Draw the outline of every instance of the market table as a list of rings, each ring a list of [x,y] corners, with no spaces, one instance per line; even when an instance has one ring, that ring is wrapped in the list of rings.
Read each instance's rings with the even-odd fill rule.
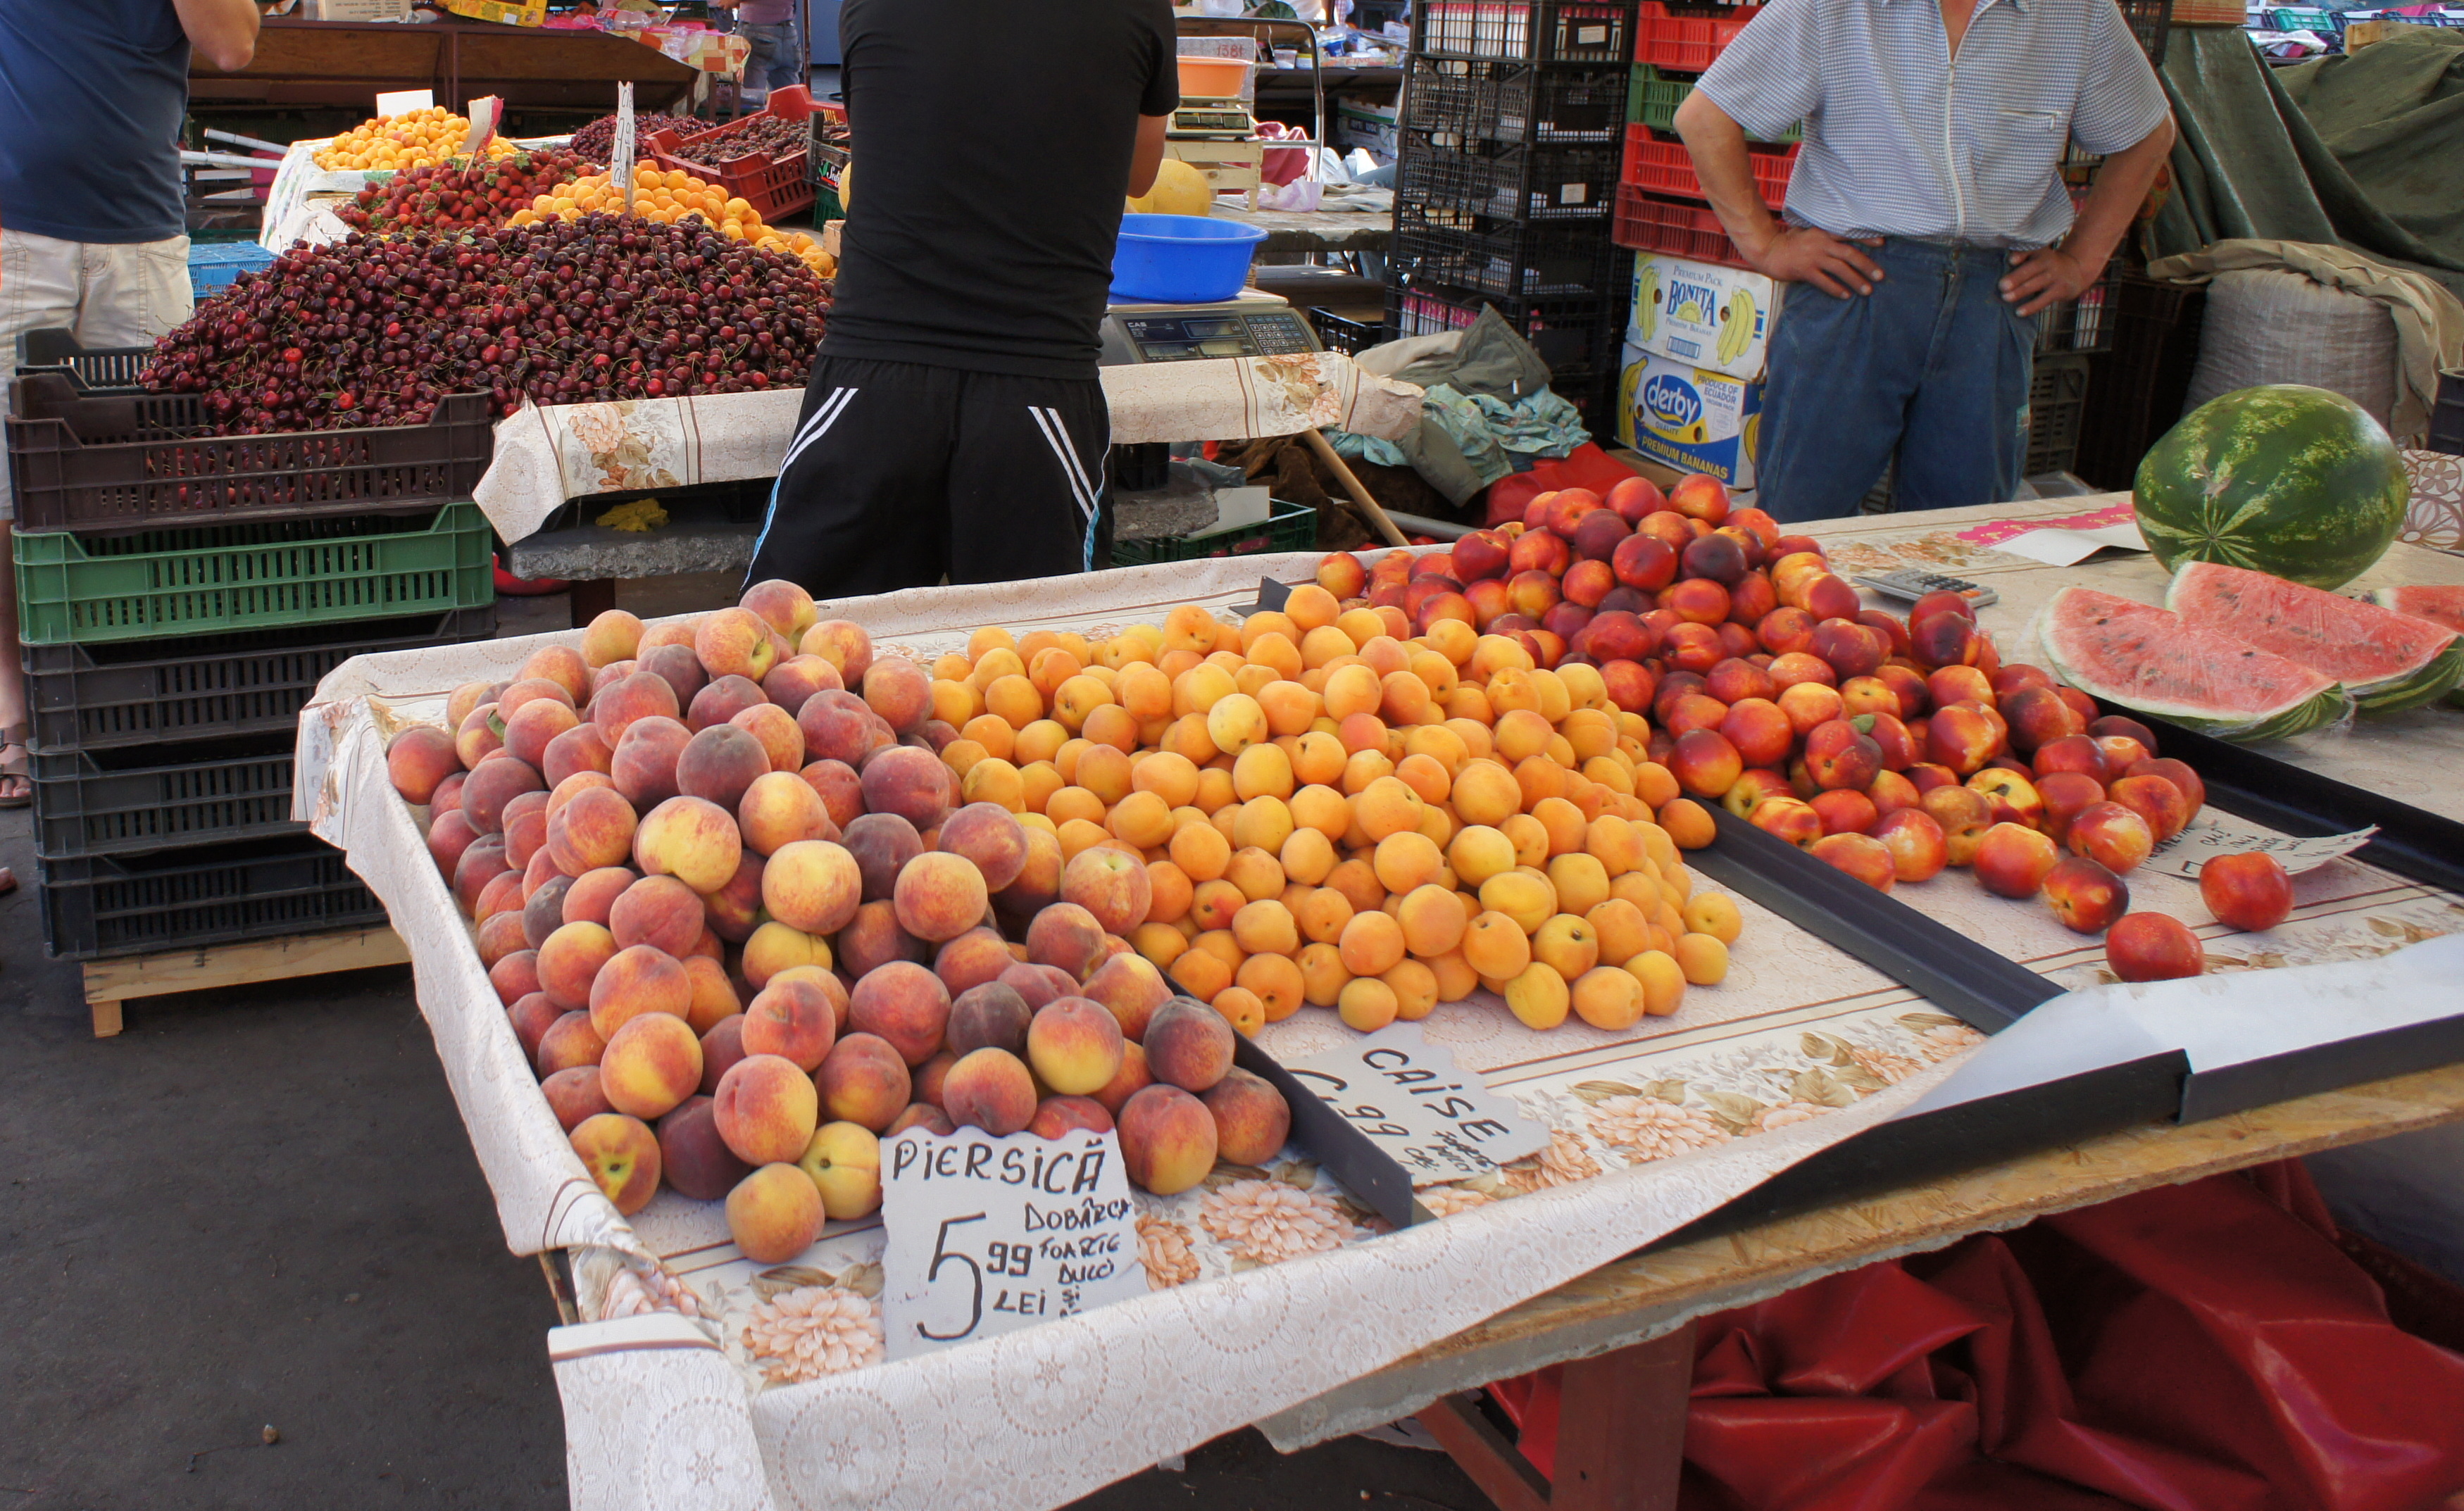
[[[1260,253],[1334,253],[1355,252],[1384,252],[1392,241],[1394,218],[1392,209],[1372,211],[1327,209],[1309,211],[1230,208],[1219,203],[1212,212],[1215,218],[1230,220],[1265,230],[1268,233],[1256,249]]]
[[[784,1286],[863,1287],[880,1250],[877,1225],[835,1225],[794,1267],[762,1272],[737,1255],[711,1205],[662,1195],[627,1222],[591,1186],[547,1112],[460,921],[384,773],[383,737],[463,679],[507,675],[537,640],[355,660],[329,676],[302,723],[298,807],[385,899],[410,952],[425,1011],[516,1253],[568,1250],[580,1323],[551,1335],[579,1505],[1051,1505],[1247,1421],[1292,1444],[1425,1406],[1488,1379],[1635,1343],[1605,1365],[1618,1411],[1566,1426],[1562,1464],[1581,1465],[1582,1444],[1673,1443],[1667,1394],[1683,1347],[1661,1342],[1692,1316],[1906,1247],[1926,1247],[2142,1186],[2464,1116],[2464,1076],[2445,1071],[2185,1128],[2149,1128],[1727,1238],[1628,1259],[1796,1164],[1903,1111],[1973,1052],[1982,1036],[1899,983],[1751,903],[1727,981],[1690,993],[1679,1014],[1617,1035],[1572,1023],[1536,1035],[1484,1000],[1441,1005],[1421,1028],[1551,1131],[1547,1148],[1503,1172],[1423,1193],[1438,1221],[1391,1232],[1307,1157],[1140,1206],[1142,1245],[1163,1288],[1132,1302],[938,1355],[765,1387],[745,1321]],[[884,644],[935,655],[979,624],[1118,626],[1188,601],[1223,608],[1252,597],[1260,572],[1290,580],[1314,563],[1301,554],[975,589],[926,589],[824,606],[869,624]],[[2464,929],[2457,901],[2350,858],[2297,878],[2295,917],[2263,939],[2204,925],[2211,971],[2358,962]],[[1986,618],[2015,652],[2032,605],[2071,576],[2151,598],[2156,569],[2135,560],[2056,573],[1958,538],[1978,521],[2079,512],[2097,499],[1815,525],[1843,571],[1922,563],[1987,579],[2005,598]],[[1995,899],[1955,876],[1899,889],[1898,899],[2064,987],[2096,982],[2103,953],[2035,906]],[[2301,755],[2392,791],[2410,780],[2426,802],[2453,752],[2455,714],[2431,710]],[[1348,1041],[1330,1015],[1311,1010],[1266,1028],[1259,1042],[1285,1062]],[[2464,561],[2401,546],[2363,581],[2464,580]],[[2131,880],[2143,906],[2201,918],[2193,883],[2145,871]],[[1442,1407],[1431,1415],[1479,1463],[1476,1423]],[[1247,1221],[1263,1199],[1299,1222],[1263,1238]],[[1489,1482],[1510,1501],[1516,1474],[1490,1443]],[[962,1429],[965,1459],[938,1451]]]

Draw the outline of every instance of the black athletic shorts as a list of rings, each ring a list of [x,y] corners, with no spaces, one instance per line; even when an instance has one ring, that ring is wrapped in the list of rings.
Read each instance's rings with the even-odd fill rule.
[[[993,582],[1091,570],[1101,513],[1110,421],[1100,382],[980,373],[929,365],[824,356],[812,371],[797,431],[782,462],[746,582],[786,578],[825,600],[940,583]]]

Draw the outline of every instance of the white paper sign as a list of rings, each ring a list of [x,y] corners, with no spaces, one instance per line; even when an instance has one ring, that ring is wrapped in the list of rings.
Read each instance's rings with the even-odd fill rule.
[[[380,93],[375,98],[375,113],[379,118],[390,117],[431,108],[433,104],[433,91],[425,89]]]
[[[630,82],[619,82],[617,120],[611,151],[610,177],[621,188],[626,215],[634,212],[636,131],[632,86]]]
[[[466,108],[466,116],[469,125],[460,154],[467,158],[475,157],[484,150],[495,133],[501,112],[500,97],[489,96],[471,101]]]
[[[2148,550],[2135,520],[2127,520],[2096,529],[2047,528],[2029,531],[1998,542],[1993,548],[2055,566],[2069,566],[2084,560],[2101,549],[2113,548],[2141,552]]]
[[[2195,880],[2206,861],[2226,855],[2259,849],[2274,855],[2289,874],[2299,874],[2357,850],[2378,832],[2376,826],[2340,835],[2317,837],[2287,837],[2259,827],[2231,814],[2208,807],[2178,834],[2154,848],[2145,865],[2152,871]]]
[[[974,1128],[944,1136],[910,1128],[885,1145],[883,1215],[886,1231],[884,1303],[887,1353],[892,1361],[1009,1332],[1147,1293],[1149,1286],[1138,1250],[1134,1207],[1115,1134],[1076,1131],[1052,1141],[1025,1132],[998,1139]]]
[[[1418,1023],[1397,1022],[1330,1052],[1292,1063],[1287,1070],[1410,1172],[1416,1188],[1475,1176],[1547,1147],[1548,1128],[1524,1117],[1514,1102],[1490,1092],[1478,1073],[1460,1071],[1449,1049],[1425,1041]]]

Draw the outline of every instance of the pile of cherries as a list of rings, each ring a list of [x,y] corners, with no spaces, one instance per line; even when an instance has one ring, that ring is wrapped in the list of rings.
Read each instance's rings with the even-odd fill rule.
[[[525,399],[543,405],[655,397],[755,392],[803,383],[823,335],[831,288],[797,258],[728,239],[695,218],[672,225],[596,214],[574,220],[460,235],[353,236],[327,248],[297,247],[262,273],[243,276],[159,343],[142,380],[151,390],[202,395],[211,433],[227,435],[425,423],[445,395],[485,391],[498,415],[516,414]]]
[[[474,164],[443,164],[399,171],[386,182],[368,184],[352,202],[337,211],[339,219],[358,230],[391,232],[419,227],[451,230],[501,226],[517,211],[529,207],[537,197],[583,176],[589,166],[581,156],[569,150],[549,149]]]
[[[592,121],[574,133],[569,140],[569,149],[589,164],[603,166],[611,164],[617,118],[611,115]],[[680,138],[711,129],[712,122],[689,116],[641,115],[636,117],[637,159],[645,155],[640,148],[655,133],[662,130],[673,131]]]
[[[692,159],[715,164],[763,153],[774,159],[806,151],[810,143],[808,123],[770,115],[754,115],[745,119],[702,142],[692,144]]]

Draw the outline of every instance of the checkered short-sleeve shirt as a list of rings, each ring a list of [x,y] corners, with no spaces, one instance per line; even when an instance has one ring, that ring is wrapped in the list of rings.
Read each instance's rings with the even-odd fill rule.
[[[2112,0],[1981,0],[1953,60],[1936,0],[1771,0],[1717,58],[1698,85],[1709,99],[1754,136],[1775,137],[1802,120],[1804,144],[1787,194],[1786,218],[1840,235],[1949,238],[2022,249],[2053,244],[2068,230],[2074,211],[2057,168],[2069,140],[2090,152],[2113,153],[2142,141],[2168,118],[2164,89]]]

